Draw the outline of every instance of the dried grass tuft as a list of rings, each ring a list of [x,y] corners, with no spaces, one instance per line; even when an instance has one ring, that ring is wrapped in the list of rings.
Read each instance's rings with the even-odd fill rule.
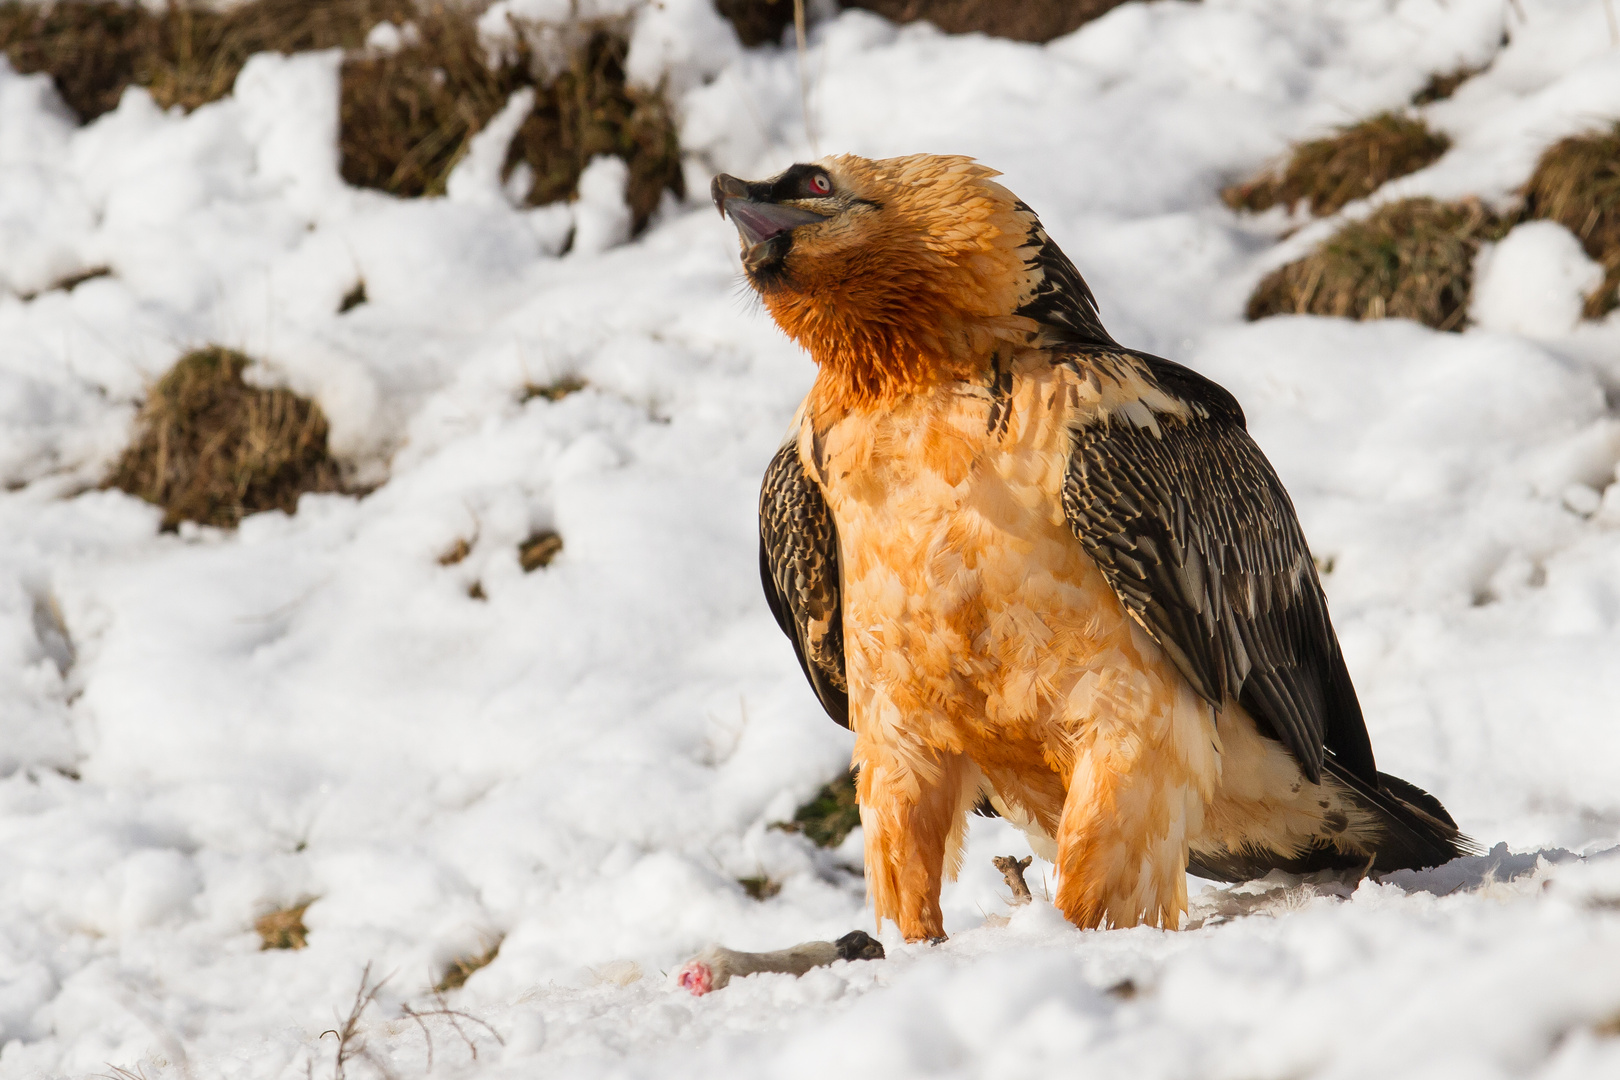
[[[47,72],[83,123],[113,109],[128,86],[146,86],[160,106],[191,109],[229,94],[245,61],[257,52],[344,48],[350,50],[341,70],[340,169],[347,182],[407,197],[440,194],[473,136],[523,87],[535,87],[536,103],[509,149],[505,176],[527,169],[529,206],[572,196],[585,166],[597,155],[619,155],[630,167],[626,196],[635,232],[645,227],[666,190],[685,195],[673,112],[661,91],[628,86],[624,70],[630,24],[625,20],[580,20],[565,26],[516,26],[521,44],[515,54],[492,63],[476,31],[476,5],[389,0],[256,0],[219,10],[200,0],[174,0],[162,11],[116,2],[46,4],[0,0],[0,48],[20,73]],[[413,22],[418,30],[399,51],[380,56],[360,49],[373,26]]]
[[[1606,131],[1595,132],[1562,140],[1544,153],[1523,190],[1526,217],[1549,219],[1563,224],[1580,239],[1587,253],[1605,268],[1604,283],[1586,299],[1585,314],[1590,318],[1598,318],[1617,307],[1617,289],[1620,285],[1620,123]]]
[[[146,86],[160,106],[179,105],[188,110],[228,95],[243,64],[254,53],[269,51],[288,53],[337,47],[356,48],[377,22],[410,19],[416,10],[411,0],[254,0],[220,11],[200,3],[172,2],[160,11],[118,2],[33,4],[10,0],[0,5],[0,46],[18,72],[49,72],[62,97],[84,123],[113,109],[128,85]]]
[[[420,34],[415,42],[388,56],[352,56],[343,65],[340,122],[341,172],[347,182],[404,196],[440,195],[471,140],[519,88],[534,87],[536,101],[508,149],[503,180],[522,167],[530,178],[524,201],[539,206],[573,195],[582,170],[599,154],[624,158],[630,173],[626,194],[634,232],[644,228],[666,189],[684,195],[674,115],[661,93],[628,86],[624,69],[629,37],[620,21],[579,22],[567,28],[519,26],[517,53],[491,66],[469,10],[436,6],[419,19]],[[531,36],[546,47],[537,52],[530,45]]]
[[[533,207],[571,196],[584,169],[597,155],[619,156],[629,169],[625,198],[632,215],[632,233],[640,233],[656,210],[665,190],[684,198],[684,186],[675,116],[661,90],[646,90],[628,86],[624,66],[629,44],[625,28],[607,22],[580,25],[565,67],[536,86],[536,102],[510,145],[502,177],[509,179],[521,166],[531,178],[525,201]]]
[[[924,19],[947,33],[978,33],[1027,42],[1045,42],[1068,33],[1120,5],[1125,0],[843,0],[842,7],[870,10],[900,24]]]
[[[163,529],[172,530],[185,520],[231,528],[248,514],[273,509],[294,512],[301,493],[341,490],[339,468],[327,449],[327,421],[317,404],[288,390],[251,387],[241,379],[249,358],[231,350],[213,345],[187,354],[152,388],[137,420],[137,434],[105,482],[164,508]]]
[[[261,938],[261,951],[276,949],[302,949],[306,947],[308,930],[303,921],[303,917],[307,909],[314,901],[310,899],[291,907],[271,912],[260,917],[255,923],[255,929]]]
[[[847,772],[824,786],[812,800],[799,808],[791,822],[777,823],[774,827],[787,832],[801,833],[818,846],[826,848],[838,847],[853,829],[860,825],[860,814],[856,791],[855,772]]]
[[[526,82],[526,70],[513,64],[490,65],[471,13],[437,5],[417,18],[419,33],[412,43],[387,56],[351,56],[342,65],[339,139],[342,177],[349,183],[407,197],[444,194],[448,177],[475,134],[505,105],[510,95]]]
[[[519,401],[526,402],[539,397],[552,402],[560,401],[565,397],[583,390],[588,385],[584,379],[573,375],[565,375],[545,384],[527,383],[520,390]]]
[[[480,954],[455,959],[434,987],[435,992],[442,994],[463,986],[473,973],[489,965],[498,955],[503,939],[498,938]]]
[[[559,534],[553,530],[543,530],[533,534],[519,545],[519,561],[522,568],[526,573],[548,566],[563,549],[563,541]]]
[[[137,70],[148,70],[161,48],[160,18],[143,8],[117,3],[36,5],[12,0],[0,5],[0,45],[14,69],[23,74],[48,73],[62,98],[84,123],[114,108],[125,87],[137,81]]]
[[[1449,203],[1417,197],[1381,207],[1364,220],[1347,223],[1311,254],[1274,271],[1262,280],[1249,300],[1246,318],[1253,320],[1276,314],[1316,314],[1360,319],[1411,318],[1441,330],[1460,330],[1466,317],[1474,259],[1481,243],[1504,235],[1508,223],[1489,212],[1477,200]]]
[[[742,44],[747,47],[780,43],[786,30],[794,21],[794,0],[715,0],[716,11],[731,23]]]
[[[1443,73],[1433,73],[1423,88],[1413,95],[1411,102],[1415,107],[1450,98],[1463,83],[1486,70],[1490,64],[1484,64],[1477,66],[1461,66],[1449,72]]]
[[[1387,111],[1340,129],[1333,136],[1297,145],[1286,163],[1222,191],[1222,199],[1231,209],[1258,212],[1280,204],[1292,209],[1302,200],[1307,201],[1312,214],[1319,216],[1335,213],[1348,203],[1369,195],[1388,180],[1417,171],[1439,158],[1449,146],[1449,138],[1429,130],[1423,121]]]
[[[737,879],[747,895],[752,899],[762,902],[772,898],[781,893],[782,883],[763,874]]]
[[[364,279],[361,279],[341,297],[338,313],[343,314],[369,301]]]
[[[453,545],[438,556],[437,562],[441,566],[450,566],[458,564],[466,558],[471,552],[471,543],[465,538],[457,538]]]
[[[112,270],[103,264],[68,274],[51,282],[38,292],[26,292],[18,294],[20,300],[27,301],[35,299],[40,293],[55,291],[71,292],[80,285],[99,278],[111,276]]]

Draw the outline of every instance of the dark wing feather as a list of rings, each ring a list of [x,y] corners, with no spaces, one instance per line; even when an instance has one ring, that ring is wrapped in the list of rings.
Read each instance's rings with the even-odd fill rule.
[[[1028,253],[1025,269],[1034,272],[1034,288],[1016,310],[1015,314],[1034,319],[1066,341],[1106,345],[1114,345],[1113,340],[1102,325],[1096,300],[1082,276],[1058,245],[1052,243],[1044,228],[1027,205],[1019,201],[1015,209],[1029,215],[1031,224],[1025,248]]]
[[[831,512],[820,489],[805,470],[794,445],[790,443],[779,451],[766,471],[760,498],[760,570],[767,601],[779,626],[789,638],[809,682],[830,717],[844,727],[850,726],[843,643],[837,533]]]
[[[1192,406],[1187,420],[1161,413],[1146,427],[1119,416],[1077,428],[1063,492],[1064,509],[1072,529],[1126,606],[1166,651],[1199,694],[1218,707],[1233,697],[1291,751],[1310,780],[1320,781],[1326,750],[1345,768],[1376,786],[1377,776],[1362,714],[1331,624],[1315,568],[1289,498],[1268,462],[1246,432],[1241,411],[1224,390],[1177,364],[1137,354],[1158,386]]]

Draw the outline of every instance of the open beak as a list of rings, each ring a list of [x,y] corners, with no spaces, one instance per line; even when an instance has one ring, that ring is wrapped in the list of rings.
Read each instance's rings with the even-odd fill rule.
[[[800,226],[825,220],[827,215],[770,201],[763,185],[753,185],[727,174],[719,174],[711,183],[711,196],[722,217],[729,217],[737,228],[742,241],[744,267],[752,273],[784,257],[790,245],[792,230]]]

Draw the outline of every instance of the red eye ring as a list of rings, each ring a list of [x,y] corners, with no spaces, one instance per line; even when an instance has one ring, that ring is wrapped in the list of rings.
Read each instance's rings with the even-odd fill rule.
[[[820,174],[816,174],[809,179],[808,186],[813,193],[820,195],[830,194],[832,190],[830,180],[824,175]]]

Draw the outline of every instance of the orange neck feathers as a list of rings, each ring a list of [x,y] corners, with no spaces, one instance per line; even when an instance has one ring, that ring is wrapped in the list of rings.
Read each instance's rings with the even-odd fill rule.
[[[971,378],[986,367],[994,347],[992,335],[965,318],[948,296],[932,291],[940,283],[887,270],[881,274],[768,297],[766,303],[779,325],[808,351],[821,370],[813,394],[820,404],[842,410],[892,406],[899,398],[923,392],[941,382]]]
[[[838,178],[870,200],[873,209],[795,245],[784,280],[763,292],[763,300],[782,329],[806,348],[821,370],[811,398],[816,412],[883,408],[945,382],[980,377],[1001,342],[1027,341],[1036,329],[1034,321],[1012,315],[1029,286],[1024,249],[1034,217],[1005,189],[989,180],[995,173],[964,158],[921,156],[874,161],[848,157],[830,159]]]

